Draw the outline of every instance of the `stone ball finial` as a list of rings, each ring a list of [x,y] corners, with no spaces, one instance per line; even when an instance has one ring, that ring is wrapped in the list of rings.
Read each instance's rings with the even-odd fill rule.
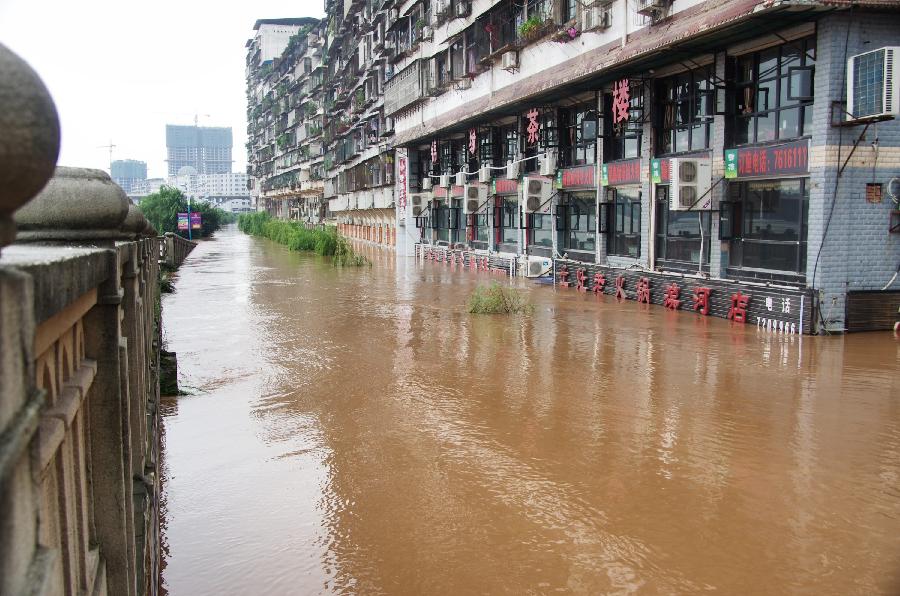
[[[15,220],[19,227],[18,240],[23,242],[50,241],[86,241],[104,239],[114,239],[123,237],[123,224],[128,216],[130,201],[122,189],[102,170],[60,166],[56,168],[55,175],[37,197],[15,213]],[[143,215],[137,210],[137,217],[142,219]],[[140,221],[139,230],[145,225]]]
[[[129,237],[136,237],[142,234],[144,230],[149,223],[138,206],[129,200],[127,215],[121,227],[122,232]]]
[[[56,108],[48,90],[32,68],[2,44],[0,44],[0,248],[12,242],[17,234],[12,214],[41,190],[53,174],[60,148],[60,127]]]

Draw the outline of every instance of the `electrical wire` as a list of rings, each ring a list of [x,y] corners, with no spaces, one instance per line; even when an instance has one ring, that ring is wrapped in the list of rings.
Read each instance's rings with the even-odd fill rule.
[[[835,181],[833,195],[828,215],[822,235],[822,239],[818,248],[815,261],[812,275],[810,281],[815,285],[817,269],[821,254],[824,247],[837,200],[842,172],[839,170]],[[848,15],[848,19],[846,31],[842,65],[846,65],[849,45],[850,30],[853,23],[852,19],[853,15],[853,6],[851,5]],[[841,163],[843,136],[843,127],[839,127],[838,147],[837,156],[837,164]],[[846,70],[842,68],[842,82],[840,88],[846,88]],[[821,308],[819,309],[820,322],[824,326],[830,321],[822,320]]]

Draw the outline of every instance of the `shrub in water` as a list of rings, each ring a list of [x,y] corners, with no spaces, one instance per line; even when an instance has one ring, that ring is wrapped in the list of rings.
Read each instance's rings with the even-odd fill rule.
[[[241,214],[238,219],[238,228],[247,234],[265,237],[284,245],[291,251],[307,251],[331,257],[333,265],[362,266],[371,264],[367,258],[356,254],[350,242],[340,234],[334,226],[329,226],[324,229],[306,229],[301,223],[274,219],[265,212]]]
[[[471,294],[468,301],[468,312],[476,314],[501,314],[528,313],[532,312],[533,308],[521,291],[513,288],[506,287],[494,282],[488,286],[484,285],[478,285]]]

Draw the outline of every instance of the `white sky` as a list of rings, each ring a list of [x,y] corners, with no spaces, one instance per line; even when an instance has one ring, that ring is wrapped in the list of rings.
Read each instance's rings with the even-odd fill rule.
[[[252,26],[258,18],[323,17],[324,0],[263,0],[232,2],[217,0],[157,0],[153,2],[130,2],[126,0],[0,0],[0,41],[22,57],[39,73],[55,100],[62,127],[61,165],[109,169],[109,149],[98,147],[114,143],[113,159],[135,159],[148,162],[148,177],[165,177],[165,124],[191,124],[198,113],[200,125],[233,127],[233,171],[246,171],[245,41],[253,34]]]

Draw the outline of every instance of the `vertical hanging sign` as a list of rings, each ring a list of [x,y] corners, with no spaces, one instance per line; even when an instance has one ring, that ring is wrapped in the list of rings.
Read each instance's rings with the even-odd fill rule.
[[[401,155],[400,153],[397,160],[398,167],[397,180],[397,204],[398,210],[401,215],[400,219],[405,219],[406,215],[407,195],[407,178],[408,158],[404,151]]]
[[[539,114],[538,110],[533,108],[525,114],[527,119],[528,119],[529,123],[526,129],[527,133],[527,142],[530,146],[536,144],[538,140],[539,124],[538,120]]]
[[[617,124],[628,120],[629,116],[630,91],[629,86],[629,80],[625,78],[614,83],[613,90],[612,109],[613,123]]]

